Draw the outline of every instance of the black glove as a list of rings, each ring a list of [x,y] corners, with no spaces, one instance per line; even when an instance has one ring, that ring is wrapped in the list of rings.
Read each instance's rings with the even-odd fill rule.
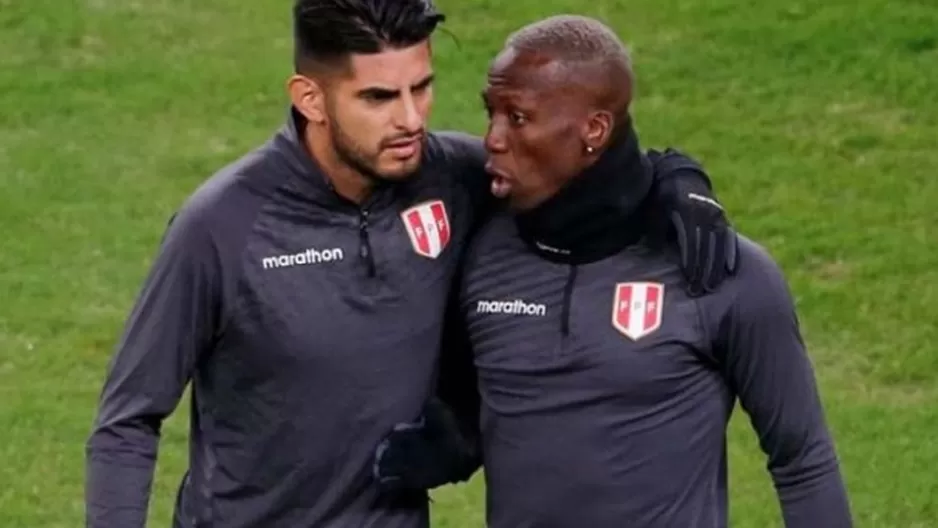
[[[727,219],[723,208],[713,194],[710,179],[699,163],[676,150],[668,148],[662,153],[650,149],[648,155],[655,169],[656,197],[657,203],[663,208],[676,237],[681,257],[681,268],[687,281],[687,293],[693,297],[715,291],[726,277],[736,274],[738,237]]]
[[[461,429],[454,415],[443,403],[434,399],[427,404],[421,417],[415,422],[398,424],[376,449],[373,472],[381,491],[398,491],[429,490],[439,486],[468,480],[481,464],[475,439],[468,437]]]

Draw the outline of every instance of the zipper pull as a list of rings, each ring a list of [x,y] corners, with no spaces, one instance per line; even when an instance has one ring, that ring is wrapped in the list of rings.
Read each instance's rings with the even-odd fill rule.
[[[374,277],[376,273],[375,264],[371,251],[370,243],[367,229],[369,224],[368,218],[369,216],[369,211],[363,208],[360,212],[360,256],[365,262],[368,269],[368,273],[370,277]]]

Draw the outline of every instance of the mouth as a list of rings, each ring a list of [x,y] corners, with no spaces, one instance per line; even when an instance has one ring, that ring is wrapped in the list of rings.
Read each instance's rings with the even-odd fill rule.
[[[490,192],[497,198],[502,199],[506,198],[511,192],[514,180],[508,172],[494,165],[491,160],[485,164],[485,169],[492,177],[490,188]]]
[[[384,148],[396,159],[404,161],[411,158],[416,155],[421,147],[422,141],[422,136],[415,137],[398,140],[387,144]]]

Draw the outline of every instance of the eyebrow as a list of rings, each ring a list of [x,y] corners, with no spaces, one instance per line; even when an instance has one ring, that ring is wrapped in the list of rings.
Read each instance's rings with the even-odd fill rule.
[[[512,106],[523,110],[527,107],[527,111],[533,111],[532,104],[530,97],[519,91],[513,90],[502,95],[496,96],[495,101],[509,104]],[[488,108],[493,106],[498,103],[493,103],[487,90],[483,90],[479,93],[483,105]]]
[[[394,98],[400,95],[400,90],[377,87],[369,87],[361,90],[356,93],[356,97],[363,98],[388,99]],[[430,74],[410,87],[411,90],[419,90],[428,87],[433,81],[436,75]]]

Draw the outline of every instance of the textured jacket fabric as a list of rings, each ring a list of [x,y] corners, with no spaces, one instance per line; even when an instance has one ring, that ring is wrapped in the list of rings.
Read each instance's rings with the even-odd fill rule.
[[[481,142],[465,134],[430,134],[420,174],[408,183],[379,189],[362,208],[338,196],[304,150],[294,117],[265,145],[213,176],[195,192],[173,218],[129,320],[111,365],[88,449],[88,526],[99,528],[143,527],[162,420],[175,409],[189,380],[192,384],[190,467],[180,491],[176,525],[185,527],[264,528],[415,528],[428,525],[426,497],[380,499],[370,475],[374,448],[395,423],[415,419],[434,386],[445,305],[469,229],[488,187]]]
[[[740,270],[712,295],[688,297],[676,254],[643,230],[643,206],[632,198],[648,179],[649,163],[628,140],[569,187],[536,210],[513,216],[505,211],[494,216],[471,242],[460,287],[460,305],[478,375],[482,403],[481,429],[489,528],[722,528],[728,525],[726,426],[736,402],[746,411],[759,438],[788,528],[845,528],[852,525],[845,489],[788,287],[779,267],[760,245],[740,237]],[[623,237],[622,225],[636,226],[632,237]]]

